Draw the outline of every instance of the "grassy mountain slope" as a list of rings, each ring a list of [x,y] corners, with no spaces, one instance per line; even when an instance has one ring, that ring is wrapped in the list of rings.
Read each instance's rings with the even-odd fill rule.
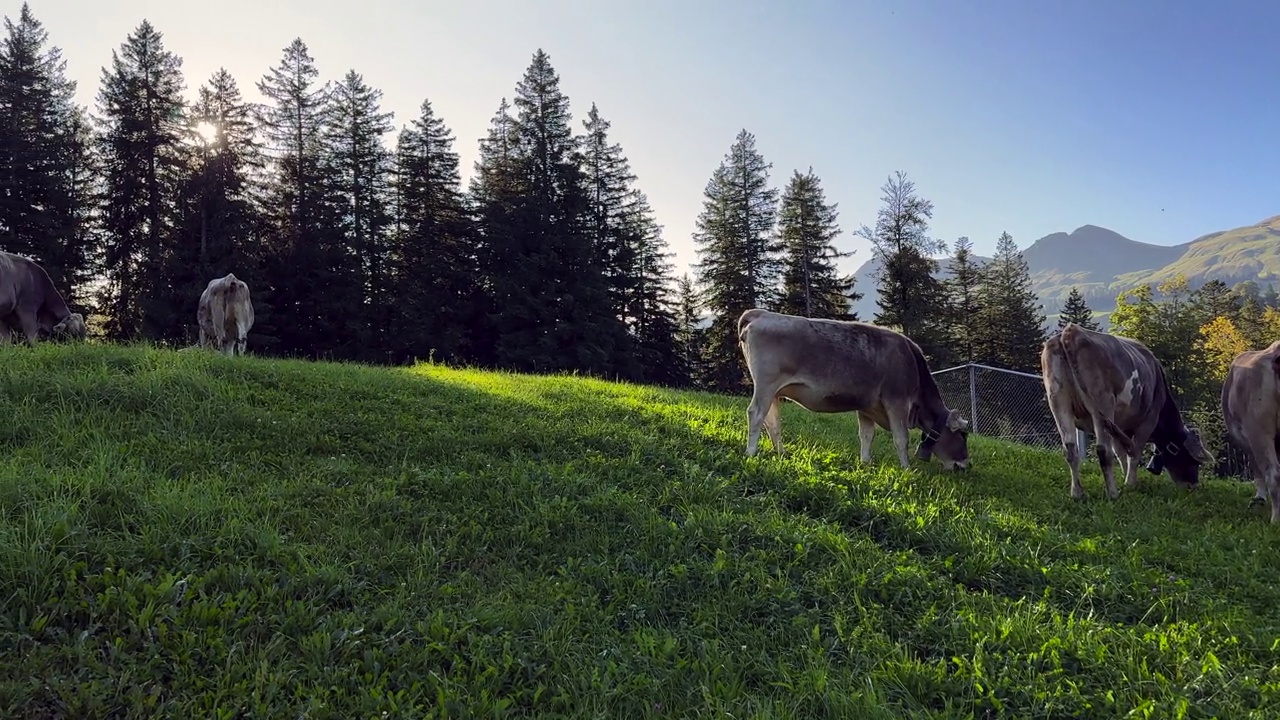
[[[1280,216],[1275,216],[1256,224],[1202,236],[1186,246],[1186,252],[1176,260],[1155,271],[1121,274],[1115,281],[1122,287],[1131,287],[1146,283],[1159,284],[1181,273],[1198,285],[1209,280],[1220,279],[1229,285],[1252,280],[1263,286],[1280,281]]]
[[[1220,279],[1230,284],[1252,280],[1263,286],[1280,280],[1280,215],[1255,224],[1205,235],[1183,244],[1166,246],[1133,241],[1113,231],[1091,225],[1082,226],[1071,233],[1052,233],[1026,246],[1023,253],[1032,275],[1033,288],[1041,300],[1050,323],[1056,323],[1057,314],[1073,286],[1078,287],[1098,318],[1105,323],[1115,306],[1115,298],[1121,291],[1145,284],[1157,285],[1181,273],[1196,287],[1209,280]],[[865,295],[854,307],[866,320],[874,317],[876,296],[874,274],[879,265],[873,258],[856,270],[856,289]],[[947,261],[942,259],[939,277],[948,277]]]
[[[47,346],[0,348],[0,592],[0,715],[8,717],[494,717],[504,714],[598,717],[1275,717],[1280,708],[1280,671],[1272,647],[1280,633],[1280,587],[1273,579],[1280,534],[1246,505],[1253,488],[1221,480],[1189,495],[1152,476],[1115,502],[1103,501],[1095,463],[1089,464],[1088,503],[1071,502],[1061,455],[974,439],[975,469],[966,475],[898,469],[882,432],[871,468],[857,462],[856,425],[849,416],[817,416],[785,404],[782,423],[793,456],[744,459],[745,399],[655,390],[568,377],[538,378],[431,367],[393,370],[130,348]]]

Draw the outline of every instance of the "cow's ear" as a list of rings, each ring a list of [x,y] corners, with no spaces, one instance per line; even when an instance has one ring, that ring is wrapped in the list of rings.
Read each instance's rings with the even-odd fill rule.
[[[1196,462],[1203,465],[1208,464],[1213,464],[1215,461],[1213,457],[1204,446],[1203,442],[1197,430],[1189,430],[1184,445],[1191,456]]]
[[[957,432],[970,429],[968,421],[961,416],[958,410],[952,408],[949,412],[947,420],[947,427],[954,432]]]

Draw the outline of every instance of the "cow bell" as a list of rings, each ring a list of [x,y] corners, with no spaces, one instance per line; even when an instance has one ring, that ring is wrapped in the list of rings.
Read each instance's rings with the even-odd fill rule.
[[[1152,455],[1152,457],[1146,465],[1146,470],[1154,475],[1160,475],[1164,467],[1162,455],[1158,452]]]

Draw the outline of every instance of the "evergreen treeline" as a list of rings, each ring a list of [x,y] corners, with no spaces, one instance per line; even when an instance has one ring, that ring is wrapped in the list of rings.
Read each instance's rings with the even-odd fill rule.
[[[498,100],[466,188],[452,131],[427,98],[402,127],[381,105],[381,93],[356,71],[325,81],[303,40],[295,39],[255,83],[265,103],[246,102],[235,77],[219,69],[187,100],[181,61],[150,22],[140,22],[103,67],[94,109],[77,106],[61,55],[25,3],[16,22],[7,19],[0,55],[0,134],[0,246],[40,260],[74,309],[86,314],[92,333],[107,340],[191,344],[197,300],[208,280],[233,272],[250,284],[257,318],[248,343],[255,353],[393,363],[425,359],[534,372],[575,371],[643,382],[740,392],[748,383],[734,327],[741,312],[756,305],[812,317],[868,320],[900,329],[918,341],[935,367],[969,360],[1034,371],[1045,324],[1021,254],[1006,234],[988,266],[975,266],[967,239],[957,242],[948,281],[935,279],[944,243],[927,235],[933,207],[900,172],[889,179],[875,226],[860,229],[881,262],[879,312],[859,319],[849,309],[861,295],[838,269],[839,211],[812,170],[796,171],[778,188],[752,134],[742,129],[707,183],[694,237],[699,255],[690,275],[675,277],[663,232],[604,113],[594,103],[576,120],[548,55],[538,50],[509,97]]]

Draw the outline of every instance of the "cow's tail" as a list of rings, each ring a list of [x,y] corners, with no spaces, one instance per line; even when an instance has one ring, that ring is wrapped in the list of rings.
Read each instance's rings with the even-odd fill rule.
[[[249,319],[246,315],[245,308],[251,308],[248,285],[237,278],[231,281],[227,289],[227,305],[234,308],[236,314],[237,340],[241,340],[246,333]]]
[[[229,300],[228,296],[230,288],[224,287],[216,288],[210,303],[211,323],[215,348],[221,350],[226,338],[225,328],[226,312]]]
[[[1092,416],[1099,417],[1098,412],[1092,401],[1092,388],[1086,387],[1086,378],[1076,369],[1080,366],[1078,354],[1078,343],[1089,342],[1088,338],[1082,334],[1082,329],[1074,323],[1068,323],[1058,337],[1064,361],[1074,381],[1074,385],[1083,391],[1076,394]],[[1137,457],[1140,449],[1134,447],[1133,440],[1116,425],[1113,419],[1104,417],[1100,419],[1104,430],[1114,438],[1130,456]]]

